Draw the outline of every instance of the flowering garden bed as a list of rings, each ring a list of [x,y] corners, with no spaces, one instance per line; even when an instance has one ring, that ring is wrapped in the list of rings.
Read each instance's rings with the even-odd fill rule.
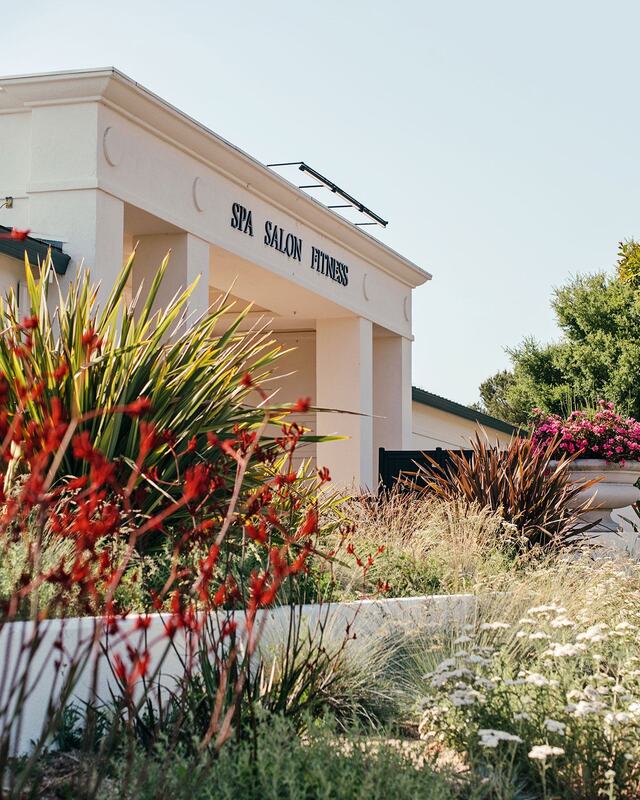
[[[0,306],[0,455],[2,459],[0,609],[0,795],[15,798],[166,798],[200,800],[237,797],[415,798],[636,798],[640,792],[639,571],[635,562],[577,556],[582,528],[572,501],[582,489],[569,481],[570,451],[553,471],[548,467],[569,442],[515,440],[503,455],[477,440],[473,459],[427,483],[418,494],[346,499],[333,489],[328,469],[293,465],[298,444],[314,438],[294,420],[311,409],[308,397],[275,407],[262,385],[277,367],[278,351],[265,330],[242,331],[243,313],[218,333],[231,310],[221,305],[185,331],[182,321],[189,291],[153,317],[153,303],[168,263],[164,262],[146,300],[123,300],[134,257],[127,263],[103,309],[98,309],[88,276],[77,276],[51,317],[50,263],[41,274],[26,273],[30,314],[21,318],[15,297]]]

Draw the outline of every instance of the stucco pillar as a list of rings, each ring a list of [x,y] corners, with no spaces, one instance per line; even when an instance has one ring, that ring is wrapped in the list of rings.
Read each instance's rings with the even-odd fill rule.
[[[382,330],[373,338],[373,402],[374,424],[374,473],[377,477],[378,463],[378,448],[383,447],[391,450],[412,449],[411,351],[411,341],[405,337]]]
[[[113,286],[117,275],[123,264],[124,206],[122,201],[98,189],[82,189],[78,190],[37,192],[30,197],[29,224],[35,235],[62,241],[64,250],[72,257],[66,275],[61,281],[63,286],[75,273],[80,264],[90,270],[93,283],[100,283],[98,301],[101,305]]]
[[[50,106],[36,104],[31,113],[31,129],[27,191],[29,199],[29,227],[35,236],[60,241],[72,260],[68,269],[69,277],[73,276],[81,263],[91,271],[92,281],[102,283],[97,300],[101,305],[112,287],[123,260],[124,204],[121,200],[98,188],[97,167],[99,148],[98,125],[98,105],[90,103],[71,103],[67,105],[56,102]],[[68,277],[61,281],[64,291]]]
[[[317,430],[320,435],[337,434],[348,436],[347,440],[317,444],[317,463],[319,467],[328,466],[335,485],[374,489],[373,460],[372,388],[372,323],[362,318],[317,319],[316,328],[316,403],[319,407],[355,412],[363,416],[322,412],[317,413]]]
[[[209,304],[208,292],[209,280],[209,243],[189,233],[165,234],[133,236],[133,241],[138,243],[133,271],[133,290],[134,296],[142,282],[143,286],[142,295],[149,288],[165,256],[171,251],[169,264],[156,300],[156,308],[164,308],[177,292],[185,289],[199,279],[190,296],[188,310],[190,319],[194,319],[207,311]]]

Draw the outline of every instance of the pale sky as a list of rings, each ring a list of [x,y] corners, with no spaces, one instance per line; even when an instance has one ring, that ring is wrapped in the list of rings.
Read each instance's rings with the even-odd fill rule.
[[[640,173],[637,33],[640,28],[640,4],[635,0],[481,0],[322,0],[226,0],[166,2],[162,0],[32,0],[28,3],[1,2],[0,75],[89,67],[116,67],[263,162],[305,160],[391,222],[387,229],[367,229],[433,274],[433,281],[414,292],[413,383],[463,403],[476,401],[479,382],[509,362],[503,350],[531,333],[544,341],[557,336],[549,306],[550,291],[573,273],[612,266],[619,239],[640,235]]]

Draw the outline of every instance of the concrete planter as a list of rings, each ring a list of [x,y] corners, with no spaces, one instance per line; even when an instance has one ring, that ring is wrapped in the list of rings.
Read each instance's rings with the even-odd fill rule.
[[[575,483],[599,478],[598,483],[584,490],[577,495],[576,504],[582,504],[587,500],[593,498],[591,509],[582,515],[583,519],[593,525],[587,535],[598,544],[608,549],[625,550],[636,556],[640,554],[639,537],[633,526],[640,522],[630,505],[640,500],[640,489],[635,485],[640,479],[640,461],[629,461],[624,464],[606,462],[604,459],[585,459],[576,459],[571,466],[570,473]]]

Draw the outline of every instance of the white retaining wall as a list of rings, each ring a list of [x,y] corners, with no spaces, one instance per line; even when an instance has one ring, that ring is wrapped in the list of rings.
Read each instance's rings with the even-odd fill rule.
[[[183,632],[178,632],[169,647],[165,629],[166,617],[154,614],[147,630],[137,630],[137,615],[118,623],[118,631],[110,634],[104,632],[100,620],[89,618],[54,619],[39,623],[37,630],[40,641],[31,658],[21,724],[12,735],[14,753],[25,753],[41,735],[51,699],[57,703],[62,688],[82,653],[82,662],[69,702],[81,703],[93,697],[99,702],[109,702],[111,689],[117,693],[117,685],[108,662],[118,653],[128,667],[127,645],[142,647],[145,636],[150,655],[149,674],[166,689],[182,674],[184,661],[189,658],[189,646]],[[302,620],[295,619],[310,636],[319,636],[322,628],[323,643],[341,643],[347,629],[357,641],[402,630],[443,630],[459,625],[473,616],[476,602],[473,595],[444,595],[303,606],[292,613],[301,614]],[[9,700],[11,687],[26,668],[29,642],[35,630],[33,621],[9,623],[0,631],[0,703],[4,706]],[[262,630],[260,650],[264,656],[286,642],[292,612],[288,606],[260,611],[255,627]],[[243,616],[236,613],[239,633],[242,637]]]

